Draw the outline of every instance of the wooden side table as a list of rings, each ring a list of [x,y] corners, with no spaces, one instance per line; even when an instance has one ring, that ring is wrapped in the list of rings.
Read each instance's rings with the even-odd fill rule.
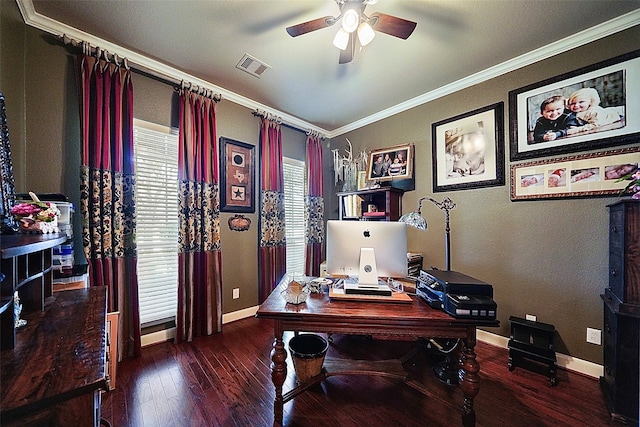
[[[509,360],[508,365],[509,371],[513,371],[517,365],[523,367],[522,362],[525,360],[531,360],[548,366],[548,374],[552,386],[557,385],[557,374],[556,356],[553,341],[554,343],[555,328],[553,325],[540,322],[532,321],[513,316],[509,318],[511,326],[511,335],[508,343],[509,353]]]

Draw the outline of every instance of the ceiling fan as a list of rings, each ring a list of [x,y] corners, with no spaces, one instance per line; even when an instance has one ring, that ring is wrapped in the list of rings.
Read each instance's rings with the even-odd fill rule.
[[[357,43],[363,47],[372,41],[377,31],[403,39],[407,39],[415,29],[417,23],[390,15],[376,12],[368,16],[363,12],[368,4],[376,4],[378,0],[335,0],[339,7],[340,13],[337,17],[327,16],[285,28],[288,34],[294,37],[331,26],[342,19],[342,24],[334,39],[333,44],[341,50],[340,54],[339,63],[343,64],[352,62]]]

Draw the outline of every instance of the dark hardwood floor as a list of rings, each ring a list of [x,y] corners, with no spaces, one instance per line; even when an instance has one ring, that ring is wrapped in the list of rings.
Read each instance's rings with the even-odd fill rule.
[[[103,394],[102,417],[115,426],[272,426],[274,390],[271,381],[269,364],[273,333],[271,321],[253,318],[248,318],[225,325],[223,333],[176,345],[168,342],[144,348],[142,357],[123,361],[119,364],[116,390]],[[401,358],[413,350],[419,349],[403,366],[411,376],[426,385],[431,395],[426,396],[396,380],[380,377],[332,376],[284,405],[284,426],[338,427],[355,426],[449,426],[461,424],[462,392],[456,387],[440,383],[430,369],[440,359],[432,351],[417,343],[372,339],[360,336],[335,335],[326,357],[380,360]],[[507,366],[508,350],[479,342],[476,348],[477,358],[480,364],[480,391],[475,401],[478,426],[596,426],[617,425],[611,421],[597,380],[562,370],[558,371],[558,386],[552,387],[544,374],[521,368],[509,372]],[[295,383],[294,369],[290,357],[285,392]],[[286,332],[285,340],[293,335]]]

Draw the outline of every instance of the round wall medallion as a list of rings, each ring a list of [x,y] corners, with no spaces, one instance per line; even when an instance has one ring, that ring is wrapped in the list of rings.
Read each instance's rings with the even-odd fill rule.
[[[243,215],[236,214],[228,220],[228,224],[230,229],[234,231],[244,231],[249,230],[251,224],[251,220]]]

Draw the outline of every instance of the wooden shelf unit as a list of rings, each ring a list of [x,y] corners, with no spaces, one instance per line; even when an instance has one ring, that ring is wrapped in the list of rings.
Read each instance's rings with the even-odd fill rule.
[[[402,198],[404,190],[394,187],[379,187],[381,188],[337,193],[339,200],[339,220],[360,220],[364,219],[369,220],[397,221],[402,214]],[[349,216],[345,210],[345,204],[352,195],[358,197],[358,211],[361,215]],[[384,216],[366,217],[362,214],[367,213],[369,205],[375,205],[378,212],[384,212]]]
[[[66,235],[60,234],[18,234],[0,236],[0,272],[6,276],[0,285],[0,296],[3,302],[12,301],[15,291],[18,291],[23,314],[44,310],[46,299],[51,297],[53,291],[52,278],[52,248],[60,244],[66,240]],[[0,350],[13,349],[16,344],[16,334],[13,309],[3,304],[4,311],[0,314],[0,329],[2,334],[0,342]]]

